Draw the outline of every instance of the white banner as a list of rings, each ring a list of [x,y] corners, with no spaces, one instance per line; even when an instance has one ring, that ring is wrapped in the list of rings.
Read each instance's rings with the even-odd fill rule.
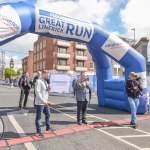
[[[109,38],[108,38],[101,48],[109,54],[115,58],[119,61],[127,52],[129,48],[129,45],[123,41],[118,37],[116,35],[110,34]]]
[[[19,16],[15,10],[9,5],[5,5],[7,6],[0,6],[0,42],[7,39],[20,33],[21,31],[21,22]]]
[[[64,37],[73,38],[81,40],[88,42],[92,39],[94,31],[94,28],[92,23],[91,22],[83,21],[64,16],[54,13],[50,12],[46,14],[46,13],[44,14],[42,10],[38,10],[38,7],[36,10],[36,22],[35,31],[39,33],[50,33],[50,34]]]
[[[50,79],[50,85],[51,89],[50,92],[65,93],[69,93],[71,82],[72,79],[70,75],[64,74],[51,74]]]

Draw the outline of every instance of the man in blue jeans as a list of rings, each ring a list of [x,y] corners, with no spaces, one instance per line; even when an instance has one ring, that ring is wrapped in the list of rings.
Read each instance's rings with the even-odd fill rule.
[[[50,110],[49,106],[52,105],[48,101],[49,93],[48,95],[49,88],[47,82],[48,76],[48,72],[44,70],[42,73],[42,76],[38,78],[38,79],[35,84],[35,99],[36,115],[35,125],[36,124],[37,135],[43,137],[43,134],[41,132],[41,116],[43,112],[45,115],[46,127],[46,131],[54,131],[50,126]]]
[[[139,77],[138,79],[135,73],[136,72],[130,72],[129,78],[126,83],[126,92],[128,97],[129,105],[130,103],[131,113],[131,120],[130,125],[134,126],[132,127],[136,129],[138,127],[137,122],[136,115],[139,104],[139,97],[141,93],[142,89],[142,85],[139,81]]]

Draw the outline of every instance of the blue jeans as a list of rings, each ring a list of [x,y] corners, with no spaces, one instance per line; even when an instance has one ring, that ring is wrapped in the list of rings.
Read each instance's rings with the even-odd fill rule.
[[[46,130],[49,130],[50,128],[50,108],[48,106],[42,105],[36,105],[36,120],[35,121],[37,132],[41,132],[41,116],[43,112],[45,115],[46,126]]]
[[[137,111],[139,104],[139,98],[135,98],[135,99],[128,97],[129,105],[130,103],[131,113],[131,122],[135,124],[137,123],[136,116]]]

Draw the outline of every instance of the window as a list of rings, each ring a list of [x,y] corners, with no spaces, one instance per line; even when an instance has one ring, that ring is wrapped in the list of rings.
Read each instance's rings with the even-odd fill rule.
[[[42,70],[42,62],[40,62],[40,70]]]
[[[39,69],[39,64],[37,64],[37,72]]]
[[[77,50],[77,55],[80,56],[84,56],[84,52],[80,50]]]
[[[43,69],[45,69],[45,64],[46,64],[44,60],[43,62]]]
[[[46,39],[44,39],[43,42],[43,48],[47,47],[46,46]]]
[[[34,55],[34,62],[36,62],[36,55]]]
[[[27,66],[25,64],[24,68],[24,72],[27,71]]]
[[[88,67],[93,68],[93,63],[90,63],[90,66]]]
[[[39,43],[37,46],[37,51],[39,51]]]
[[[84,62],[82,61],[77,61],[77,67],[84,67]]]
[[[85,45],[85,43],[81,43],[77,42],[77,44],[84,45]]]
[[[58,59],[58,65],[64,66],[67,65],[67,60],[62,59]]]
[[[36,64],[34,64],[34,71],[36,71]]]
[[[42,58],[42,52],[40,52],[40,61]]]
[[[114,75],[115,75],[119,74],[117,72],[117,68],[114,68]]]
[[[61,53],[66,54],[67,52],[67,48],[59,47],[58,48],[58,53]]]
[[[43,58],[46,58],[46,50],[44,50],[43,53]]]
[[[37,62],[39,59],[39,54],[37,54]]]
[[[118,68],[118,75],[121,75],[121,68]]]
[[[36,46],[34,46],[34,54],[36,51]]]
[[[42,48],[42,44],[44,43],[40,42],[40,51]]]

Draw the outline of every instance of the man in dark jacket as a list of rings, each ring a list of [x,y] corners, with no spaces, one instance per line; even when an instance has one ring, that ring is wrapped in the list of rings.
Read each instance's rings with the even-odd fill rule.
[[[19,103],[19,109],[21,109],[22,107],[22,103],[24,98],[24,100],[23,108],[27,108],[26,107],[26,106],[28,98],[29,92],[30,92],[31,84],[30,80],[28,76],[29,76],[28,73],[29,72],[25,72],[21,78],[20,79],[18,85],[19,83],[19,87],[21,90],[20,98]]]
[[[137,76],[136,76],[135,72],[130,72],[129,78],[126,83],[126,92],[128,97],[129,105],[130,103],[131,113],[131,120],[130,124],[133,125],[133,128],[137,128],[138,127],[136,117],[137,110],[139,105],[139,97],[141,93],[142,89],[142,84],[138,81],[136,79]]]

